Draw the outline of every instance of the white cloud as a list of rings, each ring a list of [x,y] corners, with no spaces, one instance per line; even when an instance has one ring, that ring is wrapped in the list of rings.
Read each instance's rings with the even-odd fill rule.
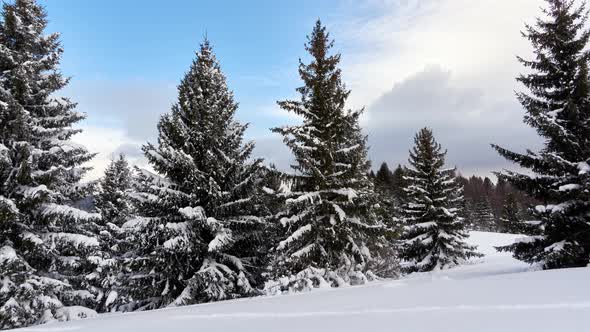
[[[352,92],[349,104],[353,107],[368,106],[363,124],[370,136],[371,155],[376,165],[383,160],[395,163],[406,161],[414,133],[421,127],[428,126],[433,128],[437,137],[449,150],[449,163],[459,166],[465,174],[485,174],[490,171],[513,166],[505,161],[489,147],[489,143],[500,143],[517,150],[538,147],[540,142],[533,130],[522,123],[523,111],[514,96],[514,90],[520,89],[515,78],[523,69],[516,59],[516,55],[532,55],[529,43],[519,34],[526,22],[532,22],[540,13],[538,0],[499,1],[494,0],[366,0],[342,20],[330,22],[339,47],[343,50],[344,78]],[[366,14],[359,17],[359,8]]]
[[[74,136],[73,140],[84,145],[93,153],[97,153],[96,157],[88,163],[94,169],[86,175],[85,180],[93,180],[102,176],[106,167],[110,161],[120,153],[125,154],[131,164],[143,167],[147,166],[140,149],[146,141],[155,141],[157,132],[157,123],[161,114],[168,112],[174,100],[176,90],[174,85],[163,82],[132,81],[128,82],[104,81],[89,81],[82,82],[74,81],[63,94],[71,95],[78,103],[77,110],[88,114],[88,118],[82,125],[83,133]]]
[[[127,136],[126,132],[122,129],[85,125],[81,128],[83,132],[73,137],[73,141],[87,147],[90,152],[98,154],[88,164],[94,168],[86,175],[85,180],[95,180],[102,176],[107,165],[118,155],[117,151],[123,146],[135,145],[139,147],[139,143],[134,141]],[[142,164],[141,158],[136,155],[126,153],[130,161],[135,164]]]
[[[342,39],[343,48],[351,51],[344,55],[346,79],[353,90],[351,103],[356,106],[368,104],[396,83],[405,79],[429,65],[439,65],[451,71],[460,79],[474,80],[480,86],[498,93],[507,94],[515,88],[514,78],[521,68],[514,56],[530,54],[530,47],[520,34],[525,22],[531,22],[539,12],[539,0],[502,1],[492,0],[398,0],[394,1],[368,1],[376,7],[379,14],[367,19],[358,19],[340,23],[335,21],[336,37]]]
[[[421,128],[427,126],[433,129],[440,143],[449,150],[448,163],[459,167],[464,174],[474,174],[487,175],[492,171],[514,166],[504,161],[490,146],[490,142],[511,148],[539,147],[539,140],[533,130],[522,123],[520,107],[514,98],[501,101],[490,99],[483,89],[471,86],[453,76],[450,72],[438,67],[429,67],[424,70],[395,85],[392,89],[381,96],[369,109],[370,116],[367,123],[372,159],[377,162],[384,160],[390,163],[405,163],[410,149],[413,143],[413,136]]]

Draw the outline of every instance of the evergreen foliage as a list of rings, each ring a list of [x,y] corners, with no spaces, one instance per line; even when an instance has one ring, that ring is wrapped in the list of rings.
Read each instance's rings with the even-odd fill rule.
[[[126,253],[133,250],[133,246],[128,240],[128,236],[121,226],[133,217],[133,206],[132,202],[133,188],[133,174],[126,158],[122,154],[117,159],[112,161],[105,170],[105,174],[100,183],[99,191],[96,197],[96,207],[101,214],[101,218],[96,227],[97,236],[100,240],[101,254],[92,256],[91,260],[94,265],[93,284],[93,291],[97,293],[97,311],[102,312],[116,311],[118,306],[129,301],[123,297],[128,291],[123,278],[126,272]]]
[[[489,201],[486,197],[484,197],[473,203],[472,209],[472,213],[470,215],[474,230],[480,231],[493,232],[497,231],[497,227],[494,214],[491,205]]]
[[[102,218],[102,224],[107,227],[109,222],[120,228],[125,223],[132,214],[133,209],[130,197],[130,191],[132,187],[133,178],[131,169],[127,160],[122,154],[119,158],[111,162],[106,169],[104,176],[100,182],[100,190],[96,198],[96,208],[100,211]]]
[[[259,186],[262,174],[261,160],[249,160],[254,146],[253,142],[243,143],[243,135],[247,126],[239,123],[234,119],[237,106],[209,42],[205,39],[193,63],[178,88],[178,101],[169,113],[162,116],[158,125],[158,145],[148,144],[143,147],[147,159],[159,175],[143,171],[139,172],[136,198],[139,217],[126,223],[123,227],[132,234],[136,252],[131,264],[134,274],[128,279],[133,291],[132,296],[136,301],[131,307],[144,309],[228,299],[257,294],[256,287],[262,282],[260,276],[264,258],[261,244],[265,223],[260,214]]]
[[[378,212],[386,224],[387,225],[392,228],[396,226],[395,217],[396,207],[396,200],[394,196],[394,176],[385,162],[384,162],[377,172],[373,181],[375,189],[375,193],[377,194],[379,202],[379,207]]]
[[[78,184],[88,168],[80,166],[94,156],[82,146],[73,143],[70,139],[81,130],[71,128],[85,116],[75,111],[76,104],[65,98],[55,96],[69,81],[58,71],[62,52],[58,34],[44,34],[47,23],[45,10],[33,0],[17,0],[3,5],[0,26],[0,272],[2,287],[0,291],[0,328],[14,328],[57,319],[63,320],[94,315],[94,311],[72,306],[94,301],[93,295],[86,291],[89,266],[86,258],[96,250],[98,242],[90,229],[99,216],[73,207],[73,203],[86,195],[91,188]]]
[[[525,122],[536,130],[546,143],[540,152],[517,153],[498,146],[493,146],[502,156],[535,173],[531,175],[507,171],[498,175],[542,203],[533,209],[532,214],[540,234],[523,238],[514,244],[499,249],[512,251],[515,258],[531,263],[539,263],[544,269],[587,266],[590,258],[590,163],[590,112],[588,82],[588,56],[587,47],[590,31],[585,28],[588,13],[583,5],[577,6],[573,0],[546,0],[547,6],[544,10],[545,18],[538,18],[535,25],[527,25],[524,35],[533,45],[535,57],[532,61],[520,58],[520,62],[532,71],[517,78],[530,91],[517,93],[519,101],[526,111]]]
[[[381,164],[379,169],[375,175],[374,184],[375,182],[375,190],[385,193],[391,194],[393,187],[393,174],[385,162]]]
[[[514,194],[509,194],[505,201],[500,221],[501,231],[514,234],[534,235],[538,235],[538,229],[535,222],[526,221],[527,216],[520,207]]]
[[[278,103],[280,107],[301,117],[303,121],[300,125],[280,127],[272,130],[282,135],[285,143],[291,150],[295,158],[295,164],[291,166],[296,173],[291,177],[290,186],[275,194],[285,199],[284,208],[277,215],[282,232],[281,240],[275,249],[275,259],[273,263],[273,274],[276,278],[287,277],[280,286],[280,290],[295,289],[306,289],[327,284],[333,286],[362,283],[372,277],[371,264],[391,254],[378,254],[379,251],[388,252],[387,230],[374,211],[376,200],[372,184],[368,177],[370,164],[367,159],[366,137],[361,132],[358,120],[362,111],[345,110],[345,103],[350,93],[341,81],[340,58],[340,54],[330,55],[330,49],[334,46],[325,28],[318,19],[305,47],[312,59],[308,65],[300,61],[299,72],[304,85],[296,90],[302,95],[299,101],[282,101]]]
[[[400,254],[403,269],[407,272],[421,272],[444,268],[458,264],[463,260],[479,255],[472,246],[467,245],[465,241],[467,234],[465,230],[464,220],[459,216],[460,208],[463,201],[462,190],[455,177],[455,169],[443,169],[446,153],[436,141],[430,129],[422,128],[414,139],[415,145],[410,154],[409,162],[411,167],[405,170],[407,185],[405,189],[407,196],[402,212],[402,221],[404,225],[401,236],[401,250]]]
[[[404,200],[406,196],[404,189],[406,185],[404,169],[401,165],[398,165],[396,169],[393,172],[392,177],[393,195],[396,205],[399,206]]]

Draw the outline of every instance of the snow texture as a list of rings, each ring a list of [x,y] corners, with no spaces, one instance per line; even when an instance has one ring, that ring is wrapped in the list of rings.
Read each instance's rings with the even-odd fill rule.
[[[8,246],[3,246],[0,250],[0,264],[10,263],[12,261],[17,259],[17,255],[15,251],[12,247]]]

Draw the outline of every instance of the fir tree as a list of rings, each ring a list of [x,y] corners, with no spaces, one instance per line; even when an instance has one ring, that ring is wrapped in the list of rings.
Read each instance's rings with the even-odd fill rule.
[[[536,174],[532,175],[506,171],[499,175],[517,188],[523,190],[542,204],[533,209],[533,219],[537,221],[539,235],[523,238],[515,243],[499,249],[512,251],[515,258],[531,263],[539,263],[544,269],[584,266],[588,265],[590,256],[590,112],[588,82],[588,56],[587,47],[590,31],[584,27],[588,15],[583,5],[577,7],[572,0],[547,0],[547,7],[544,11],[546,18],[538,18],[535,25],[527,25],[524,35],[533,45],[535,57],[532,61],[518,58],[524,66],[531,69],[531,73],[519,76],[518,80],[529,89],[529,93],[521,92],[516,95],[526,112],[525,122],[532,127],[544,138],[545,147],[537,153],[529,151],[525,154],[510,151],[498,146],[493,147],[503,156]]]
[[[393,195],[397,205],[399,206],[404,200],[406,195],[404,189],[406,185],[404,178],[404,168],[399,164],[393,172],[392,177]]]
[[[132,205],[130,199],[130,191],[132,187],[132,173],[127,160],[122,154],[119,158],[111,162],[105,171],[105,175],[100,182],[100,190],[96,198],[96,206],[100,212],[102,217],[102,224],[107,227],[109,223],[120,228],[128,219],[132,213]]]
[[[132,249],[132,244],[128,242],[128,237],[122,228],[123,224],[133,217],[132,194],[133,174],[125,157],[121,154],[118,159],[111,161],[105,171],[104,177],[100,181],[100,187],[96,199],[96,206],[101,215],[101,219],[97,224],[96,232],[101,241],[101,250],[99,255],[91,256],[95,271],[91,279],[93,283],[93,292],[97,293],[97,310],[101,312],[115,311],[117,306],[129,301],[123,297],[128,291],[123,278],[125,271],[125,257],[127,252]]]
[[[393,174],[389,168],[387,163],[383,162],[380,167],[375,176],[374,182],[375,184],[375,190],[386,193],[391,193],[393,188]]]
[[[444,268],[458,264],[463,260],[480,255],[475,252],[475,248],[464,243],[467,236],[463,220],[459,215],[461,205],[463,201],[462,190],[455,177],[455,169],[443,169],[446,153],[436,141],[430,129],[424,128],[414,137],[415,145],[410,154],[409,162],[411,167],[405,170],[407,185],[405,189],[407,196],[403,209],[403,222],[404,226],[401,236],[401,258],[403,262],[403,267],[406,272],[421,272]]]
[[[495,219],[491,205],[487,197],[485,196],[472,203],[472,212],[470,215],[472,224],[474,225],[474,230],[481,231],[489,232],[493,232],[497,231]]]
[[[501,231],[514,234],[518,234],[535,235],[531,232],[535,231],[536,225],[528,223],[524,220],[524,217],[514,194],[508,194],[503,206],[502,215],[500,220],[501,224]]]
[[[133,297],[138,300],[135,306],[150,308],[236,298],[256,294],[256,288],[261,283],[260,270],[263,264],[263,253],[260,248],[265,224],[260,215],[261,210],[258,189],[262,175],[261,160],[249,161],[254,146],[253,142],[243,143],[243,135],[247,126],[239,123],[234,119],[237,106],[209,42],[205,40],[188,72],[178,87],[178,100],[170,113],[162,116],[158,125],[158,145],[148,144],[143,147],[147,159],[159,175],[141,171],[139,175],[137,200],[139,218],[128,222],[123,227],[132,231],[138,255],[132,264],[134,273],[130,278],[134,290]]]
[[[373,179],[375,190],[376,195],[377,193],[380,208],[378,213],[381,215],[387,225],[393,227],[395,223],[394,222],[396,203],[393,192],[394,192],[394,181],[393,174],[386,163],[384,161]]]
[[[85,257],[92,253],[99,244],[88,229],[100,216],[72,207],[73,203],[87,194],[86,188],[78,183],[88,169],[80,165],[92,158],[85,148],[71,142],[70,138],[81,131],[71,127],[85,117],[74,110],[76,103],[55,95],[69,83],[58,70],[62,51],[58,34],[44,34],[47,23],[45,10],[33,0],[17,0],[3,5],[0,26],[0,272],[3,286],[0,292],[0,328],[15,328],[56,319],[62,320],[96,314],[91,310],[79,309],[71,312],[67,305],[78,305],[93,300],[87,291],[85,275],[88,265]]]
[[[292,168],[297,173],[292,176],[290,188],[277,194],[286,199],[284,208],[278,215],[283,235],[275,251],[276,255],[273,267],[274,277],[286,276],[289,280],[282,288],[304,289],[324,284],[335,286],[351,283],[363,283],[370,271],[374,250],[376,261],[380,261],[378,251],[390,249],[385,239],[387,230],[377,218],[373,208],[376,201],[372,185],[368,177],[370,164],[367,159],[366,137],[362,133],[357,121],[362,111],[345,110],[345,103],[349,93],[341,80],[341,72],[338,66],[341,56],[329,54],[333,44],[326,30],[318,19],[305,47],[313,59],[308,65],[300,61],[299,72],[304,85],[296,90],[302,95],[299,101],[282,101],[278,103],[281,108],[302,117],[303,124],[276,128],[272,131],[281,134],[286,145],[291,149],[296,161]]]

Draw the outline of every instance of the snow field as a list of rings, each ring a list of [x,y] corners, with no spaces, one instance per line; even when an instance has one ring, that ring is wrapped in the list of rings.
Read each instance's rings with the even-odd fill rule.
[[[24,328],[19,331],[105,331],[120,332],[139,331],[144,332],[177,331],[246,331],[267,332],[336,331],[340,332],[379,331],[495,332],[526,331],[544,332],[567,331],[588,331],[590,322],[590,268],[537,271],[527,265],[513,259],[510,254],[495,252],[494,246],[511,243],[518,235],[472,232],[468,242],[477,245],[486,256],[452,269],[437,272],[414,274],[400,280],[377,282],[362,286],[334,289],[322,289],[308,293],[227,301],[138,313],[100,315],[98,318]]]

